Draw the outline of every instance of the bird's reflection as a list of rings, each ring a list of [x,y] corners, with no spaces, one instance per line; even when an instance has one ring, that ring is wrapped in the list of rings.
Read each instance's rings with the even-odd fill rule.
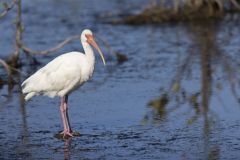
[[[71,153],[70,155],[71,151],[71,148],[72,138],[67,138],[69,139],[65,139],[64,142],[64,160],[70,160],[71,158]]]

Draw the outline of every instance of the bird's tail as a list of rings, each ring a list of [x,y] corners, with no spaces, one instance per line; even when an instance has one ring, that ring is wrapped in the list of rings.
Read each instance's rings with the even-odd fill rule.
[[[24,97],[25,101],[27,101],[35,95],[37,94],[34,92],[29,91],[29,83],[28,85],[27,80],[25,80],[21,85],[22,89],[22,93],[26,96]]]
[[[33,97],[34,95],[35,97],[35,92],[31,92],[27,94],[26,94],[24,98],[25,100],[26,101],[27,101]]]

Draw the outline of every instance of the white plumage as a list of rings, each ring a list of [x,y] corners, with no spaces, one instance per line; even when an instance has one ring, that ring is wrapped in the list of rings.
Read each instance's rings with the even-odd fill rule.
[[[92,33],[89,29],[85,29],[81,35],[81,40],[85,53],[85,54],[78,52],[71,52],[63,54],[57,57],[42,68],[40,69],[22,83],[22,91],[24,95],[26,93],[25,100],[29,100],[31,98],[36,95],[45,95],[51,97],[60,96],[62,100],[60,108],[62,115],[64,127],[63,136],[67,135],[72,136],[71,131],[72,133],[68,119],[67,110],[67,102],[68,96],[72,91],[76,89],[89,79],[92,75],[94,70],[95,57],[92,49],[90,45],[96,48],[100,54],[105,66],[105,61],[101,51],[94,39]]]
[[[73,90],[77,88],[91,77],[94,69],[94,65],[89,65],[85,55],[79,52],[71,52],[59,56],[47,64],[47,65],[40,69],[30,77],[22,83],[23,89],[23,93],[26,94],[25,99],[29,100],[32,96],[42,94],[51,97],[59,96],[62,97],[68,93],[68,94]]]

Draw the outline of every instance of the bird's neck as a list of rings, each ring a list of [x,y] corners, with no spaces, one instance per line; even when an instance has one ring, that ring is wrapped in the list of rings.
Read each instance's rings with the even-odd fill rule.
[[[88,62],[90,63],[88,64],[94,65],[95,61],[95,57],[92,47],[86,42],[81,43],[83,44],[83,48]]]

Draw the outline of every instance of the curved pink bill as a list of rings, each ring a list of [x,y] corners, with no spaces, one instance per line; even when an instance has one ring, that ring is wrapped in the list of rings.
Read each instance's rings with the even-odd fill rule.
[[[91,34],[87,34],[85,35],[87,39],[87,42],[91,45],[98,51],[100,55],[104,65],[106,65],[105,59],[101,50],[95,41],[92,35]]]

